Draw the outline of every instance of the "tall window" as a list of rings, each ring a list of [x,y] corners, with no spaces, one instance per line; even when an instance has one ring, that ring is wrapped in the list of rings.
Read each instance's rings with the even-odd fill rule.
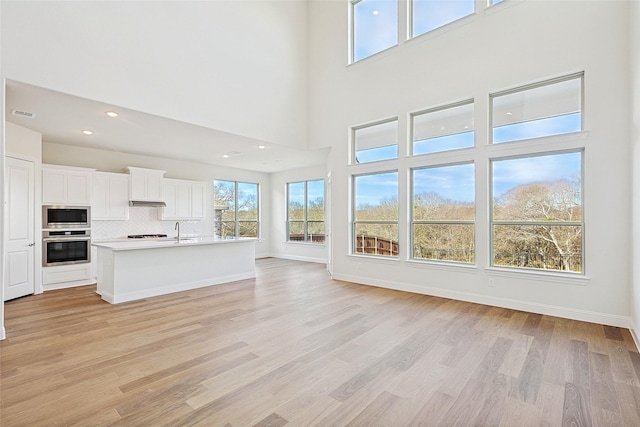
[[[412,220],[411,224],[413,249],[411,258],[471,263],[475,263],[475,244],[474,233],[475,211],[475,169],[473,164],[459,164],[416,169],[412,170]]]
[[[411,28],[410,37],[414,37],[431,31],[474,13],[475,11],[475,0],[411,0]]]
[[[501,266],[574,272],[583,272],[583,258],[582,159],[582,151],[576,152],[531,155],[533,156],[493,160],[491,164],[492,194],[492,221],[493,265]]]
[[[354,128],[353,132],[354,152],[355,157],[352,163],[365,163],[398,158],[398,123],[397,119],[387,121],[367,126]]]
[[[287,241],[296,241],[320,243],[325,242],[324,215],[324,180],[315,180],[311,181],[293,182],[287,184],[287,203],[288,207],[287,236]]]
[[[412,154],[416,155],[433,153],[457,149],[473,147],[475,143],[474,136],[474,105],[472,100],[464,102],[432,109],[411,115],[412,127]]]
[[[354,196],[353,229],[353,253],[398,257],[399,252],[398,243],[398,171],[376,173],[354,176],[353,181]]]
[[[501,143],[582,131],[582,92],[583,74],[578,74],[491,95],[492,107],[492,143]]]
[[[230,181],[214,180],[214,200],[215,226],[216,236],[226,239],[238,237],[258,237],[259,233],[259,199],[258,184]]]
[[[351,0],[351,13],[352,21],[351,26],[352,44],[351,48],[352,54],[351,62],[355,62],[368,57],[398,44],[398,5],[397,1],[382,0]]]

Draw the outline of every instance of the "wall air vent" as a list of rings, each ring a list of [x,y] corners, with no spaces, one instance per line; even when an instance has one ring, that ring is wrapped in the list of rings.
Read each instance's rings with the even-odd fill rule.
[[[12,111],[11,109],[11,114],[17,116],[28,118],[32,118],[31,119],[35,117],[35,113],[29,112],[13,109]]]

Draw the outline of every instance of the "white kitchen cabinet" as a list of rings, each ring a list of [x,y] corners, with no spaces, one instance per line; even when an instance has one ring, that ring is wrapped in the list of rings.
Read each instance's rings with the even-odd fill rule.
[[[130,200],[135,201],[148,201],[155,202],[162,201],[162,188],[165,171],[133,167],[127,167],[130,175]]]
[[[205,214],[204,204],[206,183],[202,182],[165,178],[163,182],[163,196],[166,206],[160,210],[160,219],[166,220],[193,219],[197,219],[204,218]]]
[[[93,178],[92,215],[92,220],[127,220],[129,217],[129,176],[125,174],[104,172],[95,172]]]
[[[92,276],[92,267],[91,263],[79,263],[81,264],[63,265],[59,266],[43,267],[42,270],[43,284],[44,290],[60,289],[65,288],[90,284],[95,282]]]
[[[91,201],[92,179],[93,169],[68,167],[64,166],[50,165],[43,165],[42,170],[42,200],[43,204],[69,205],[90,205]]]

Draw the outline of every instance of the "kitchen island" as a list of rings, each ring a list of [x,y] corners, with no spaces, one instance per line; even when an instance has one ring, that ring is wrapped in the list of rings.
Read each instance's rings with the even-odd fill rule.
[[[209,237],[175,240],[177,239],[113,241],[93,242],[98,254],[97,267],[97,291],[105,301],[114,304],[229,282],[247,279],[255,277],[255,238],[223,239]]]

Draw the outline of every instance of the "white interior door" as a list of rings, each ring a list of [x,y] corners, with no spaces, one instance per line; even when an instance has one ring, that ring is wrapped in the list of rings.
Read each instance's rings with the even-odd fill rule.
[[[7,203],[7,233],[6,246],[7,250],[6,259],[4,301],[35,293],[34,292],[35,265],[34,260],[35,247],[34,196],[35,170],[34,163],[29,161],[8,157],[6,161],[5,188],[5,195]]]

